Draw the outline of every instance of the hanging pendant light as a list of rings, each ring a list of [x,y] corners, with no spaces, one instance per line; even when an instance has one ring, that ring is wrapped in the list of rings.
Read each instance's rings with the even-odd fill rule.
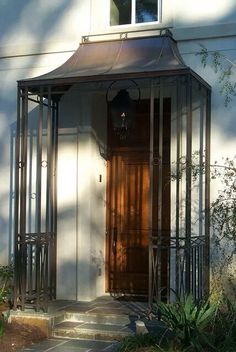
[[[116,135],[122,140],[126,139],[132,130],[133,124],[134,126],[135,101],[131,99],[131,98],[127,89],[120,89],[117,94],[110,102],[110,110],[113,129]],[[137,86],[136,82],[132,81],[136,86],[138,88],[139,94],[138,100],[140,100],[140,91]],[[108,96],[108,91],[115,82],[113,82],[108,89],[107,94]]]
[[[126,139],[132,127],[133,121],[134,103],[130,97],[128,91],[124,89],[121,89],[117,94],[111,102],[111,117],[114,131],[120,138],[121,139]]]

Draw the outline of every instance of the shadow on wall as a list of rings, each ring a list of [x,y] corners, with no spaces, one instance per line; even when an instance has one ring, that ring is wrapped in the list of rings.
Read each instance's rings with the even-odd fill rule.
[[[1,226],[0,243],[0,260],[7,263],[8,259],[8,253],[12,254],[12,241],[9,248],[8,237],[12,238],[12,222],[13,216],[12,199],[15,195],[11,193],[13,188],[12,179],[12,169],[14,154],[14,139],[16,115],[16,90],[17,86],[16,81],[23,78],[29,77],[32,69],[37,68],[42,57],[40,55],[14,58],[21,49],[22,43],[29,52],[33,43],[37,43],[37,51],[40,52],[45,49],[45,38],[50,39],[50,35],[61,33],[63,37],[65,28],[59,26],[68,13],[75,1],[73,0],[57,0],[46,4],[44,1],[40,1],[34,0],[30,1],[20,0],[16,2],[13,0],[1,0],[0,23],[0,45],[1,49],[0,64],[0,78],[1,82],[0,93],[0,146],[1,150],[0,159],[0,173],[1,179],[0,196],[1,200],[0,211],[0,222]],[[26,50],[25,54],[30,53]]]
[[[78,265],[80,273],[85,272],[91,280],[87,287],[92,282],[94,286],[101,285],[101,276],[104,275],[104,254],[102,250],[104,247],[104,231],[101,231],[101,219],[97,219],[96,216],[78,207],[77,183],[79,179],[76,174],[78,169],[77,158],[78,129],[74,128],[69,121],[67,128],[63,125],[63,134],[59,136],[60,147],[64,152],[66,149],[66,173],[59,176],[64,177],[62,182],[63,192],[58,209],[58,231],[60,244],[58,242],[58,259],[57,268],[59,275],[58,281],[61,289],[60,295],[66,290],[64,298],[73,299],[77,298],[78,284],[78,280],[83,293],[82,278],[78,278]],[[37,155],[38,151],[37,142],[38,108],[32,103],[30,112],[28,116],[27,163],[27,187],[26,206],[27,210],[26,223],[26,233],[37,233],[37,220],[38,222],[37,201],[38,197],[37,190]],[[10,204],[9,208],[10,218],[9,240],[10,244],[9,255],[12,259],[14,248],[14,198],[15,186],[14,182],[15,168],[15,145],[16,123],[11,124],[11,149]],[[83,214],[83,222],[88,224],[88,231],[81,240],[84,242],[87,236],[95,236],[96,240],[88,244],[88,253],[86,261],[78,250],[78,217],[81,216],[81,210]],[[41,210],[42,214],[41,223],[41,232],[46,232],[46,199],[47,163],[43,163],[41,169],[42,184],[41,189],[42,195]],[[43,137],[42,160],[47,161],[46,146],[47,148],[46,115],[45,111],[43,123]],[[104,200],[101,196],[101,191],[95,188],[93,195],[93,201],[97,204],[104,206]],[[89,193],[91,193],[90,189],[84,188],[80,198],[80,204],[86,201]],[[71,148],[71,143],[75,143],[75,149]],[[73,175],[67,179],[68,173]],[[90,187],[90,183],[86,183],[86,187]],[[68,291],[71,296],[68,296]]]
[[[65,17],[72,6],[75,2],[75,0],[58,0],[45,3],[44,1],[32,0],[28,1],[22,0],[14,1],[16,0],[1,0],[0,23],[0,41],[10,45],[19,45],[19,40],[26,39],[28,38],[29,43],[32,43],[32,40],[42,41],[43,42],[53,33],[60,30],[58,26],[63,17]]]
[[[74,276],[75,264],[73,260],[65,260],[61,263],[58,263],[58,270],[60,273],[60,277],[57,283],[57,287],[59,287],[59,292],[57,295],[57,299],[76,300],[85,301],[89,301],[96,298],[96,290],[99,284],[100,279],[101,275],[101,267],[97,265],[97,258],[96,263],[92,263],[87,260],[80,260],[79,265],[80,273],[80,277],[76,278],[76,274]],[[99,292],[99,296],[100,295],[104,294],[104,290]],[[91,291],[91,284],[93,289]],[[70,275],[67,274],[70,273]]]

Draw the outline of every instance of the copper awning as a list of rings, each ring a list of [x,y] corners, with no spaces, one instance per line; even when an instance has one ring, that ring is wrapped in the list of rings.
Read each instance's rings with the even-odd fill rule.
[[[151,37],[147,37],[115,40],[111,41],[89,42],[82,43],[77,50],[66,62],[56,69],[46,74],[34,78],[19,81],[19,86],[26,86],[33,88],[47,84],[50,85],[70,85],[77,82],[99,81],[103,80],[148,77],[165,74],[183,73],[190,70],[185,64],[178,50],[176,41],[168,34]]]

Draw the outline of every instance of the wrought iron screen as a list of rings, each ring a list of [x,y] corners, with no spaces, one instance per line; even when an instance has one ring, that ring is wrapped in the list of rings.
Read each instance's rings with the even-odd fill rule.
[[[16,162],[15,167],[15,262],[14,295],[14,308],[24,310],[27,306],[34,307],[37,311],[42,310],[46,311],[49,299],[55,298],[56,274],[56,171],[58,106],[56,101],[52,99],[50,87],[41,90],[37,98],[25,88],[18,90],[18,112],[16,138],[15,158]]]
[[[150,159],[149,168],[150,176],[149,209],[149,285],[148,289],[149,303],[159,299],[172,300],[171,288],[181,295],[190,292],[199,300],[209,289],[209,169],[210,147],[210,87],[190,71],[183,74],[161,76],[145,80],[143,90],[146,99],[150,91]],[[56,297],[56,243],[57,221],[56,170],[58,125],[58,98],[64,94],[68,88],[55,86],[52,94],[49,82],[36,87],[37,95],[29,92],[25,82],[18,92],[18,116],[16,138],[15,163],[15,277],[14,308],[20,307],[23,311],[28,305],[38,310],[47,310],[48,301]]]
[[[153,81],[152,85],[150,117],[151,132],[150,141],[150,158],[151,182],[150,203],[151,207],[150,218],[149,263],[149,302],[163,299],[168,301],[174,299],[174,290],[180,297],[191,292],[195,299],[200,299],[209,291],[209,168],[210,146],[210,91],[195,78],[191,75],[175,77],[162,77]],[[166,110],[165,105],[166,99],[170,108]],[[157,99],[159,104],[154,104]]]

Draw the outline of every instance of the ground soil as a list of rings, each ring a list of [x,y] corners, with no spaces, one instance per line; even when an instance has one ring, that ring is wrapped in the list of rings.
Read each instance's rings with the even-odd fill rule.
[[[5,323],[4,328],[4,333],[2,338],[0,338],[0,352],[16,352],[21,351],[24,347],[28,347],[32,345],[32,344],[43,340],[47,337],[41,332],[41,330],[35,327],[33,327],[29,325],[14,323]]]

